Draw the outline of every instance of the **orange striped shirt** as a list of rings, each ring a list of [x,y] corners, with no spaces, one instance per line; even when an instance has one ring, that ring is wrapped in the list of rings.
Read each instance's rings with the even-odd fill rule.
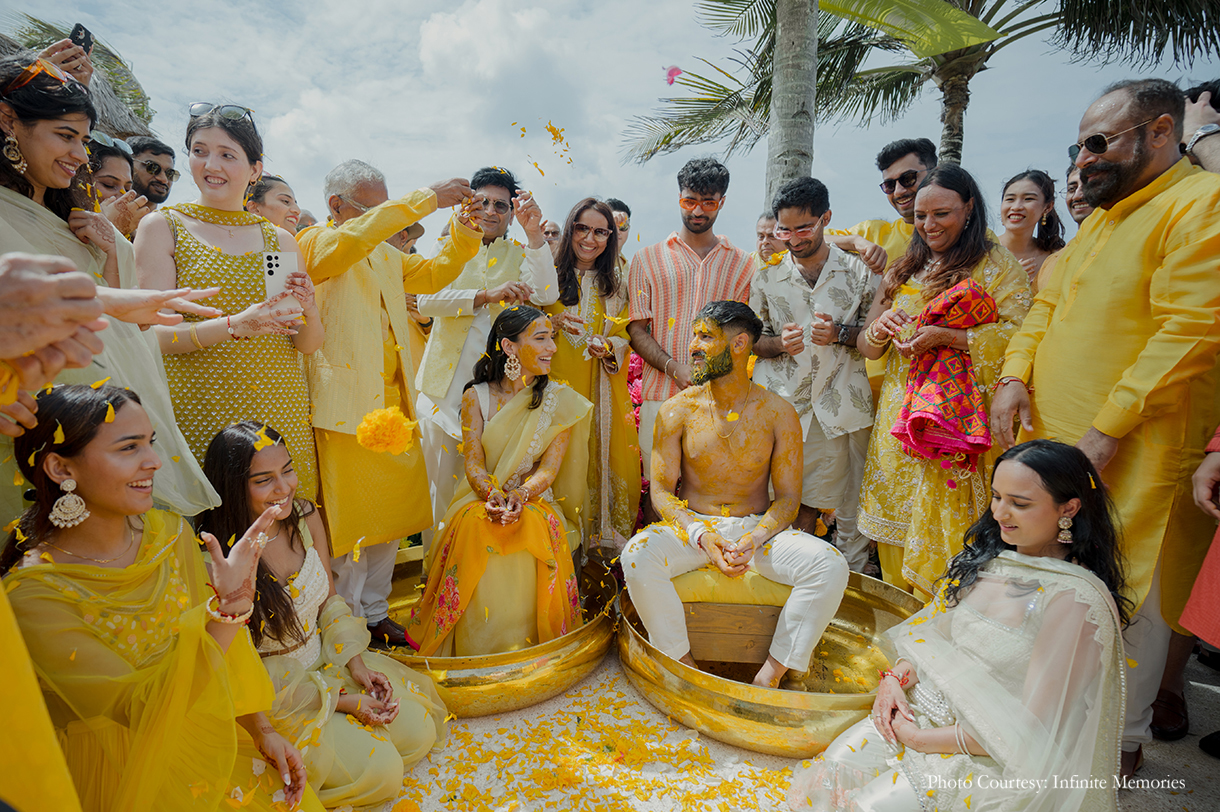
[[[636,254],[631,263],[629,277],[629,316],[632,321],[650,321],[653,338],[677,362],[689,363],[689,346],[693,321],[698,311],[709,302],[731,300],[748,303],[754,268],[750,255],[732,245],[726,237],[720,235],[718,245],[702,260],[674,232],[663,242],[649,246]],[[663,401],[680,392],[676,383],[662,372],[646,363],[643,368],[642,395],[644,400]]]

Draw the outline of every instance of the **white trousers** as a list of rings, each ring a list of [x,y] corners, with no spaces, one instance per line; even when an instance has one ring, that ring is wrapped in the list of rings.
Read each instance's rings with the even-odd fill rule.
[[[429,488],[434,524],[430,531],[424,531],[425,550],[430,546],[431,538],[446,514],[458,485],[458,477],[464,476],[464,459],[457,449],[460,440],[449,435],[439,422],[421,417],[419,421],[422,449],[429,478]]]
[[[360,548],[359,561],[354,561],[351,553],[333,559],[332,563],[336,592],[345,600],[354,616],[364,617],[368,625],[373,625],[388,617],[388,597],[391,591],[394,566],[399,545],[397,540]]]
[[[846,498],[842,506],[836,509],[836,524],[835,543],[846,559],[851,571],[862,572],[869,559],[869,539],[859,530],[857,518],[863,477],[871,428],[849,433],[847,484],[848,488]]]
[[[794,587],[780,614],[769,654],[787,668],[803,671],[808,669],[812,652],[838,608],[848,581],[849,568],[843,556],[834,547],[813,536],[789,529],[775,536],[757,550],[749,566],[768,579]],[[687,544],[668,525],[654,524],[633,537],[620,557],[631,598],[649,634],[651,644],[675,660],[690,652],[683,607],[671,578],[708,565],[711,560],[701,548]],[[719,517],[694,515],[711,523],[718,533],[732,542],[754,529],[763,516]]]
[[[1151,725],[1153,714],[1152,705],[1155,701],[1161,684],[1171,639],[1171,629],[1162,617],[1160,576],[1162,561],[1158,559],[1150,589],[1142,605],[1123,634],[1125,653],[1128,662],[1135,662],[1135,667],[1127,666],[1126,677],[1126,715],[1122,745],[1124,751],[1131,752],[1141,745],[1152,742]]]

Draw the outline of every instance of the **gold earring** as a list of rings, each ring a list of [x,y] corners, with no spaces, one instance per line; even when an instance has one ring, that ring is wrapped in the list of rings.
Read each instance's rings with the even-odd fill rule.
[[[518,380],[521,375],[522,367],[519,358],[514,355],[507,355],[505,367],[505,374],[508,379],[512,381]]]
[[[1071,529],[1073,522],[1072,518],[1068,516],[1061,516],[1058,521],[1059,532],[1056,539],[1061,543],[1066,544],[1071,544],[1073,540]]]
[[[1047,226],[1048,222],[1049,212],[1044,212],[1040,220],[1040,224],[1044,227]]]
[[[79,524],[85,520],[90,514],[83,499],[78,495],[74,493],[77,483],[70,478],[63,481],[60,486],[65,493],[55,501],[49,516],[49,521],[58,528],[68,528]]]
[[[28,164],[21,153],[18,142],[14,134],[10,133],[6,135],[4,147],[0,151],[8,161],[12,164],[15,171],[23,176],[28,168]]]

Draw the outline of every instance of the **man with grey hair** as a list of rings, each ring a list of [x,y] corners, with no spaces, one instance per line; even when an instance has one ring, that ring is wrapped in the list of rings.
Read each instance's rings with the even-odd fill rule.
[[[324,346],[307,361],[324,512],[329,535],[336,589],[357,616],[364,616],[375,646],[405,645],[405,630],[388,617],[388,600],[399,539],[432,526],[430,504],[418,495],[428,491],[428,477],[417,433],[409,429],[413,444],[403,453],[380,453],[360,446],[355,433],[367,413],[396,407],[407,419],[414,419],[413,363],[408,336],[410,323],[405,294],[434,293],[452,281],[481,246],[483,232],[458,215],[451,220],[450,238],[433,260],[395,250],[384,241],[439,208],[454,206],[472,195],[468,181],[456,177],[390,201],[383,173],[366,163],[352,159],[336,167],[325,177],[324,192],[331,223],[302,232],[298,241],[316,290],[318,309],[327,330]]]

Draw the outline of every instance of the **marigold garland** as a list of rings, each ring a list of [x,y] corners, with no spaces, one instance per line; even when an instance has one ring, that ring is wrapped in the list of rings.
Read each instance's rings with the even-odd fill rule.
[[[388,408],[375,410],[365,415],[356,432],[357,442],[363,447],[371,451],[395,454],[401,454],[413,446],[413,432],[417,421],[409,420],[398,406]]]

